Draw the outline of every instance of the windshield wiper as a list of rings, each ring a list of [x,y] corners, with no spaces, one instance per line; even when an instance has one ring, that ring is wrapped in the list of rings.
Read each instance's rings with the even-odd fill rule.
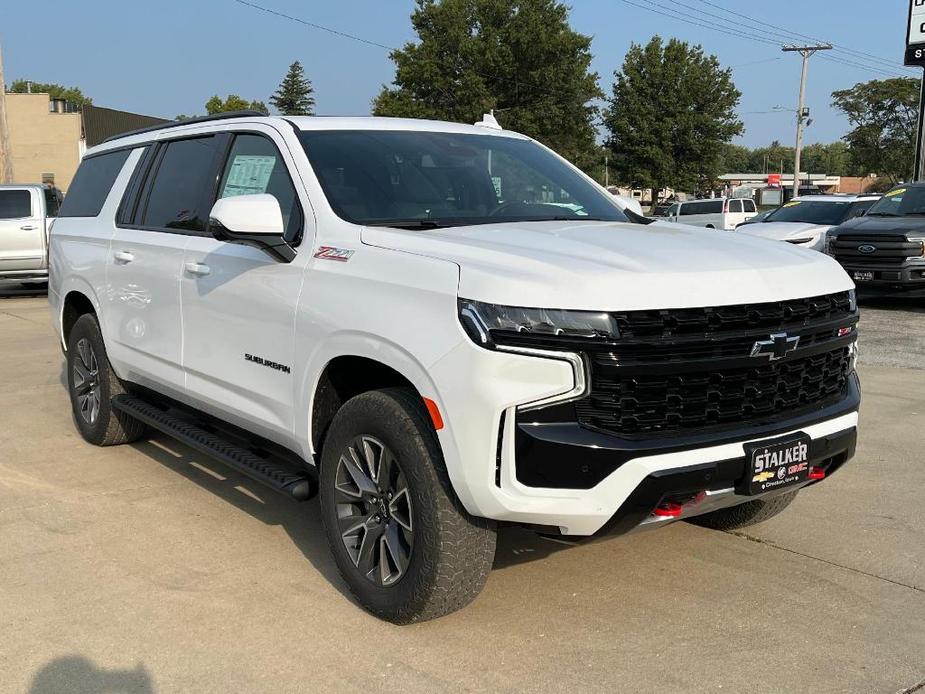
[[[430,219],[407,219],[405,220],[389,220],[383,221],[363,222],[364,226],[377,227],[389,227],[412,230],[429,229],[437,229],[446,228],[455,225]]]
[[[890,217],[900,217],[904,215],[901,215],[892,213],[884,212],[868,212],[866,216]]]

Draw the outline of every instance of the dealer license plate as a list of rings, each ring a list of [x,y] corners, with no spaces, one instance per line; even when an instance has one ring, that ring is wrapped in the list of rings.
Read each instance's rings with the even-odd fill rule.
[[[853,276],[854,281],[872,281],[874,278],[874,273],[870,271],[854,271]]]
[[[810,471],[809,454],[810,437],[804,434],[781,440],[745,444],[748,466],[744,487],[747,494],[760,494],[800,484],[808,480]]]

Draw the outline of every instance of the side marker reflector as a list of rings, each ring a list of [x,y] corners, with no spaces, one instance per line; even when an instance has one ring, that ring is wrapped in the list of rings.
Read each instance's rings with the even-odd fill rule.
[[[430,416],[435,429],[439,431],[445,426],[437,404],[431,399],[425,397],[423,399],[428,412]]]

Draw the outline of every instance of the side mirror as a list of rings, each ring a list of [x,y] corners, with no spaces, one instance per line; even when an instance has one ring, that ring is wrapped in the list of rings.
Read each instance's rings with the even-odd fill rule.
[[[276,198],[268,194],[251,194],[223,198],[216,201],[210,213],[209,231],[214,238],[221,241],[252,246],[265,252],[276,260],[289,263],[296,257],[296,252],[284,238],[284,228],[281,210]]]

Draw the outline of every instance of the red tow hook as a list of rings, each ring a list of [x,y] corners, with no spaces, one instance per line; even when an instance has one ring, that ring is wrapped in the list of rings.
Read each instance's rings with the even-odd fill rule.
[[[683,505],[673,502],[662,502],[654,509],[653,514],[662,517],[678,517],[682,515],[683,509]]]
[[[826,476],[826,472],[823,468],[815,466],[811,466],[808,477],[811,480],[818,480],[822,479]]]

